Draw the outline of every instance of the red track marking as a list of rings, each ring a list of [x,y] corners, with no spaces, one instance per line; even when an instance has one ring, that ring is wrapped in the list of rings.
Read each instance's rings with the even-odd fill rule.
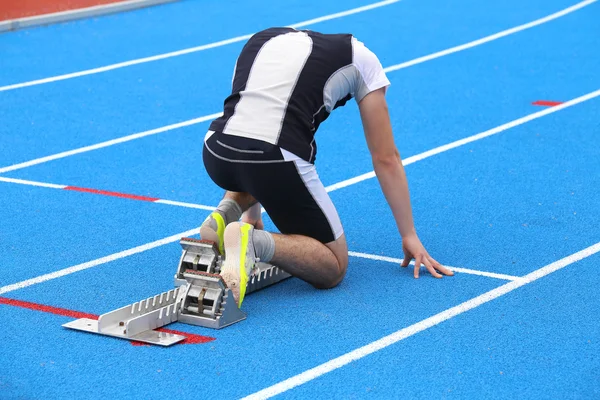
[[[147,343],[134,341],[130,341],[131,345],[136,346],[140,346],[151,347],[151,345]]]
[[[98,319],[98,315],[91,314],[55,307],[19,300],[2,297],[0,297],[0,304],[9,305],[53,314],[75,318],[81,318]],[[181,335],[187,337],[179,344],[201,344],[210,342],[215,340],[216,338],[183,332],[162,328],[156,330],[157,331]],[[147,343],[135,342],[131,342],[131,344],[136,346],[145,345]]]
[[[130,199],[143,201],[154,202],[160,199],[151,197],[135,195],[109,191],[86,188],[74,186],[67,186],[63,189],[66,190],[77,191],[82,192],[91,193],[103,195]]]
[[[546,106],[553,107],[551,106],[556,106],[562,104],[564,103],[562,102],[552,101],[540,100],[539,100],[532,103],[533,105]]]
[[[196,344],[207,343],[216,340],[216,338],[205,336],[187,333],[179,331],[163,328],[158,329],[158,331],[163,332],[181,335],[186,337],[182,343],[183,344]]]
[[[50,313],[63,316],[74,318],[81,318],[98,319],[97,315],[80,312],[56,307],[48,306],[30,302],[0,297],[0,304],[10,305],[23,308]]]

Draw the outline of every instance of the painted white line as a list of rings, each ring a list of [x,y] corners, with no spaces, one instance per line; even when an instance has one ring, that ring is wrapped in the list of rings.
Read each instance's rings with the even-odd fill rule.
[[[595,91],[550,108],[522,117],[489,130],[453,142],[407,158],[403,160],[403,165],[405,166],[430,157],[447,151],[482,139],[499,133],[542,117],[559,111],[600,96],[600,89]],[[337,183],[326,187],[326,191],[329,192],[337,190],[374,177],[376,172],[372,171]]]
[[[471,42],[421,57],[399,64],[385,68],[384,71],[389,72],[405,68],[428,61],[471,48],[509,35],[537,26],[561,17],[578,10],[591,4],[596,2],[598,0],[586,0],[579,3],[550,15],[528,23],[506,30],[497,33]]]
[[[444,265],[448,268],[456,272],[487,277],[492,278],[511,281],[522,280],[523,278],[515,276],[484,271],[450,266]],[[364,253],[349,251],[349,255],[351,256],[374,260],[387,262],[395,264],[400,265],[403,260],[402,259],[383,256]],[[411,261],[410,264],[414,266],[414,261]]]
[[[55,160],[74,155],[107,147],[117,144],[169,131],[176,129],[201,123],[214,119],[222,115],[222,113],[216,113],[214,114],[208,115],[174,124],[126,136],[92,145],[79,148],[36,159],[6,167],[0,168],[0,173],[8,172]]]
[[[393,4],[398,2],[402,0],[387,0],[383,1],[356,8],[349,10],[325,16],[290,25],[288,27],[297,29],[303,27],[310,25],[316,24],[322,22],[344,17],[355,14]]]
[[[86,152],[141,138],[150,135],[160,133],[210,120],[218,117],[223,114],[220,112],[175,124],[166,126],[137,134],[130,135],[97,144],[84,147],[36,159],[6,167],[0,168],[0,174],[3,173],[16,170],[66,157]],[[389,72],[427,61],[445,55],[447,51],[457,52],[498,38],[503,36],[493,37],[510,31],[510,32],[503,35],[504,36],[517,32],[520,27],[516,27],[499,33],[464,45],[455,47],[444,51],[436,53],[400,64],[394,65],[384,69]],[[539,24],[564,15],[567,11],[570,12],[574,11],[574,7],[582,7],[598,0],[587,0],[582,3],[566,9],[552,15],[533,22],[531,24],[535,23]],[[357,182],[374,177],[374,173],[371,172],[361,176],[354,178]],[[366,7],[370,7],[374,8],[375,5],[380,4],[387,5],[386,1]],[[0,87],[0,91],[1,91],[9,86],[4,87]],[[348,180],[347,183],[352,184],[352,180]],[[224,41],[219,43],[228,44]],[[235,38],[229,40],[234,40],[239,41]],[[252,35],[247,35],[246,39]],[[299,24],[307,24],[305,22]],[[51,80],[55,78],[47,78]],[[40,81],[40,83],[47,83]],[[521,25],[522,28],[525,25]],[[542,22],[538,21],[545,20]]]
[[[448,267],[452,270],[459,273],[463,273],[467,274],[476,275],[504,280],[513,281],[519,281],[525,279],[521,277],[504,274],[489,272],[477,270],[469,269],[458,267]]]
[[[199,204],[183,202],[160,199],[155,201],[154,202],[154,203],[158,203],[170,205],[175,206],[191,208],[212,211],[216,209],[216,207],[208,206]]]
[[[84,270],[136,254],[170,243],[178,241],[183,237],[194,235],[199,232],[199,228],[195,228],[190,230],[149,243],[142,245],[104,257],[50,273],[9,285],[0,287],[0,295],[6,293],[51,280],[80,271]]]
[[[76,72],[20,83],[8,85],[0,87],[0,92],[26,87],[60,81],[104,72],[131,66],[160,60],[206,50],[248,40],[254,34],[248,34],[203,45],[148,57],[141,58],[100,67]],[[342,12],[336,13],[313,19],[293,24],[287,26],[295,28],[302,27],[317,23],[343,17],[399,2],[401,0],[386,0]]]
[[[439,324],[454,317],[511,292],[516,289],[592,255],[600,252],[600,242],[583,250],[541,268],[523,277],[524,279],[510,282],[435,315],[341,356],[267,388],[243,398],[243,400],[250,400],[267,399],[287,391],[317,378],[396,343],[400,341]]]
[[[9,183],[13,183],[33,186],[44,187],[56,189],[63,189],[68,186],[67,185],[63,185],[48,183],[33,181],[18,179],[4,177],[0,177],[0,181]]]

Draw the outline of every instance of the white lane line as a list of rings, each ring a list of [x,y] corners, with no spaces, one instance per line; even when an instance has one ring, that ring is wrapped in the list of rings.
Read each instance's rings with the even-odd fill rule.
[[[419,322],[357,349],[283,381],[243,398],[243,400],[249,400],[268,399],[315,379],[355,361],[360,359],[443,322],[502,296],[512,291],[592,255],[600,252],[600,242],[585,249],[545,266],[525,276],[520,280],[512,281],[485,293]]]
[[[297,29],[303,27],[331,20],[336,19],[370,10],[393,4],[398,2],[402,0],[386,0],[360,7],[345,11],[332,14],[326,16],[313,19],[290,25],[288,27]]]
[[[56,184],[41,182],[10,178],[4,177],[0,177],[0,181],[9,183],[13,183],[25,185],[43,187],[57,189],[63,189],[69,185],[64,185]]]
[[[511,281],[517,281],[522,280],[525,278],[504,274],[496,273],[483,271],[470,269],[458,267],[448,267],[452,270],[459,273],[463,273],[467,274],[483,276],[485,277]]]
[[[446,265],[444,266],[456,272],[487,277],[492,278],[511,281],[522,280],[523,278],[516,276],[509,275],[490,272],[457,267],[449,266]],[[392,263],[398,265],[402,262],[402,259],[364,253],[349,251],[350,256]],[[414,266],[414,261],[411,261],[410,264]]]
[[[6,293],[51,280],[100,265],[133,255],[139,253],[170,243],[178,241],[183,237],[194,235],[199,232],[199,228],[195,228],[190,230],[171,236],[149,243],[142,245],[107,256],[50,273],[9,285],[0,287],[0,295]]]
[[[74,155],[103,148],[152,135],[157,134],[192,125],[208,121],[216,118],[222,115],[222,113],[216,113],[201,117],[162,127],[130,135],[92,145],[87,146],[39,158],[25,162],[2,168],[0,168],[0,173],[8,172],[55,160]]]
[[[600,96],[600,89],[556,106],[539,111],[517,119],[494,128],[450,143],[407,158],[403,160],[403,165],[405,166],[447,151],[482,139],[499,133],[542,117],[559,111]],[[326,191],[329,192],[343,188],[374,177],[376,176],[374,170],[326,187]]]
[[[66,157],[86,152],[95,150],[136,139],[155,134],[160,133],[214,119],[222,115],[222,112],[213,114],[151,130],[118,138],[97,144],[84,147],[40,158],[17,164],[0,168],[0,174],[3,173],[20,169]],[[427,61],[431,59],[479,45],[519,31],[517,29],[529,24],[526,24],[472,42],[423,57],[385,68],[389,72]],[[540,24],[562,16],[577,9],[585,6],[598,0],[587,0],[583,2],[541,19],[531,22],[530,24]]]
[[[113,64],[101,67],[35,80],[0,87],[0,92],[59,81],[95,74],[131,66],[160,60],[206,50],[248,40],[254,34],[248,34],[199,46],[161,54]],[[293,24],[288,26],[294,28],[302,27],[320,22],[331,20],[366,11],[396,3],[402,0],[386,0],[360,7]]]
[[[428,61],[471,48],[509,35],[537,26],[561,17],[585,7],[597,1],[598,0],[586,0],[579,3],[550,15],[528,23],[499,32],[470,42],[421,57],[402,63],[385,68],[384,71],[389,72],[405,68]]]
[[[199,209],[210,211],[212,211],[216,209],[216,207],[203,205],[199,204],[183,202],[160,199],[155,201],[154,202],[154,203],[158,203],[175,206]]]

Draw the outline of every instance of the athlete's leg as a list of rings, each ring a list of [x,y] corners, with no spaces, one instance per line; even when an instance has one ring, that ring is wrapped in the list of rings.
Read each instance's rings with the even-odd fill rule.
[[[257,202],[249,208],[242,214],[241,221],[253,225],[257,229],[264,229],[264,225],[262,220],[262,216],[261,207],[260,203]]]
[[[256,201],[250,194],[241,192],[226,191],[224,196],[215,210],[205,219],[200,228],[200,235],[203,240],[209,240],[216,243],[221,253],[224,251],[223,242],[223,237],[225,228],[228,224],[239,220],[243,212],[251,207]]]
[[[257,261],[269,262],[289,273],[311,284],[318,289],[327,289],[336,286],[343,278],[346,272],[348,260],[348,255],[345,235],[343,234],[335,241],[325,244],[308,236],[292,234],[276,234],[254,229],[252,225],[241,222],[235,222],[228,225],[225,230],[224,239],[225,260],[221,272],[222,277],[231,291],[240,307],[243,301],[248,280]]]
[[[285,159],[295,165],[296,175],[288,177],[288,190],[294,198],[274,204],[273,202],[263,203],[274,222],[283,234],[274,234],[275,251],[271,262],[293,275],[306,281],[318,288],[331,288],[339,284],[345,275],[348,263],[348,252],[346,240],[337,211],[319,178],[315,166],[286,151],[282,150]]]
[[[334,241],[324,244],[310,237],[301,235],[293,235],[273,234],[275,245],[275,251],[271,262],[291,274],[311,284],[315,287],[321,289],[331,288],[339,284],[345,275],[348,263],[348,253],[346,239],[344,234]]]

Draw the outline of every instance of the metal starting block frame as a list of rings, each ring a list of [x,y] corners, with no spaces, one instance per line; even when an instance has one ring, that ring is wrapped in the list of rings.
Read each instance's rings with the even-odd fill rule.
[[[216,329],[220,329],[245,319],[247,315],[237,307],[231,291],[219,274],[223,259],[213,242],[183,237],[180,242],[183,250],[174,279],[176,288],[171,290],[107,313],[100,316],[98,320],[83,318],[64,324],[67,328],[164,346],[169,346],[183,340],[185,336],[153,330],[177,321],[184,323]],[[246,295],[255,292],[292,276],[276,266],[258,262],[247,286]]]

